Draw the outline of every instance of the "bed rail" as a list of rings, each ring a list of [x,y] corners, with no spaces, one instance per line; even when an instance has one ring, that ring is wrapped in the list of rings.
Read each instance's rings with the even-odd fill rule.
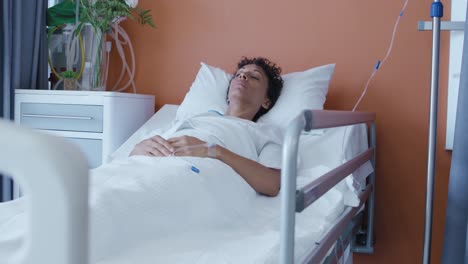
[[[0,120],[0,172],[13,176],[21,185],[27,195],[27,207],[30,214],[29,225],[29,239],[25,240],[24,247],[16,259],[7,263],[30,264],[37,263],[60,264],[88,264],[88,250],[87,246],[88,238],[88,168],[86,160],[77,148],[63,139],[16,126],[12,123]]]
[[[368,185],[364,193],[360,194],[360,205],[357,207],[348,207],[343,218],[341,218],[339,222],[331,228],[331,229],[312,251],[300,262],[303,263],[320,263],[325,257],[328,251],[337,239],[345,230],[348,225],[361,207],[367,200],[372,188]]]
[[[310,110],[305,110],[302,114],[296,117],[291,123],[286,132],[283,150],[283,159],[281,181],[282,190],[281,195],[281,200],[280,263],[285,264],[289,264],[294,262],[294,243],[295,211],[300,212],[365,162],[370,160],[375,169],[375,150],[376,146],[375,123],[375,113],[336,111]],[[312,129],[336,127],[358,124],[361,123],[370,123],[370,147],[367,151],[350,160],[299,190],[296,190],[297,160],[299,137],[303,130],[308,131]],[[363,202],[368,201],[367,210],[367,220],[366,245],[359,247],[353,247],[354,252],[373,254],[372,236],[373,238],[373,222],[375,173],[369,174],[369,183],[363,196]],[[339,237],[339,233],[331,231],[326,236],[327,241],[323,243],[331,246]],[[349,216],[347,215],[342,219],[343,225],[351,220],[355,215],[357,210],[350,209]],[[324,255],[320,257],[315,249],[309,256],[307,260],[322,260]]]
[[[305,110],[302,115],[304,116],[305,123],[304,126],[304,130],[308,131],[311,129],[317,129],[324,128],[337,127],[370,122],[375,120],[375,113],[363,112],[337,111],[331,110]]]
[[[352,220],[344,230],[339,238],[336,242],[332,252],[326,258],[323,262],[323,264],[335,264],[339,263],[339,259],[344,255],[346,250],[347,250],[348,246],[352,245],[354,237],[354,234],[356,234],[361,226],[363,221],[362,221],[364,213],[360,211]]]
[[[319,178],[310,183],[304,187],[296,191],[296,212],[301,212],[307,207],[318,199],[332,188],[338,183],[349,175],[357,169],[366,162],[370,160],[374,154],[374,150],[375,149],[371,148],[352,159],[346,163],[334,169],[323,175]]]

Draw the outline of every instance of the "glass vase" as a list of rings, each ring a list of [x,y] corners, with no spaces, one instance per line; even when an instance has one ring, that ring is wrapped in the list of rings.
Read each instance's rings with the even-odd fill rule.
[[[105,91],[106,87],[108,68],[108,53],[105,52],[106,34],[104,34],[98,29],[93,28],[90,24],[85,24],[80,32],[83,40],[84,52],[84,67],[80,82],[81,84],[81,90],[100,91]]]

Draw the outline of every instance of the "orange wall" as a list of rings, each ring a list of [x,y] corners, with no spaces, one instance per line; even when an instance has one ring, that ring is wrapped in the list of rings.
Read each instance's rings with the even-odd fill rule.
[[[383,58],[387,49],[395,20],[405,0],[393,1],[380,0],[346,1],[331,0],[319,1],[239,0],[235,1],[193,0],[188,1],[166,0],[140,0],[140,7],[152,9],[158,30],[125,22],[135,47],[137,64],[136,81],[140,93],[156,94],[157,108],[168,103],[180,103],[198,71],[201,61],[227,69],[233,70],[239,57],[259,55],[268,57],[282,66],[284,73],[301,70],[326,63],[336,63],[336,71],[330,88],[326,108],[350,110],[358,98],[377,60]],[[417,32],[417,20],[429,20],[430,0],[410,1],[399,28],[392,55],[373,80],[369,91],[359,109],[376,112],[378,140],[376,198],[376,239],[375,254],[371,256],[354,255],[356,263],[419,263],[422,257],[424,219],[431,54],[431,32]],[[450,161],[451,155],[444,150],[447,88],[448,33],[442,33],[441,76],[436,184],[434,210],[433,261],[438,264],[441,254]],[[446,3],[445,9],[447,14],[451,7]]]

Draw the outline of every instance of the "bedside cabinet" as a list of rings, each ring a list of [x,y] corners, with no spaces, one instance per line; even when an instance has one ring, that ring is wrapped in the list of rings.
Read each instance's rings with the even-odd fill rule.
[[[90,168],[94,168],[107,162],[109,155],[114,151],[154,114],[155,96],[114,92],[78,91],[34,90],[24,90],[16,89],[15,94],[15,122],[21,125],[36,129],[64,137],[78,146],[87,158]]]

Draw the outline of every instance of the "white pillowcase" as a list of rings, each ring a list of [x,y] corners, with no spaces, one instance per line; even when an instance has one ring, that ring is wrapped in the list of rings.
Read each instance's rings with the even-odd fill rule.
[[[232,75],[218,68],[210,66],[204,63],[201,63],[201,67],[191,87],[177,111],[176,118],[178,120],[184,120],[194,115],[207,112],[209,110],[216,110],[224,113],[227,108],[226,95],[227,89]]]
[[[296,72],[283,75],[284,84],[282,92],[275,105],[272,109],[258,120],[259,123],[268,123],[282,128],[286,128],[291,120],[293,119],[305,109],[323,109],[323,105],[325,101],[328,87],[334,71],[335,64],[331,64],[317,67],[301,72]],[[176,118],[180,120],[212,109],[224,112],[227,108],[226,96],[229,83],[232,75],[218,68],[201,63],[201,67],[189,91],[186,95],[177,112]]]

